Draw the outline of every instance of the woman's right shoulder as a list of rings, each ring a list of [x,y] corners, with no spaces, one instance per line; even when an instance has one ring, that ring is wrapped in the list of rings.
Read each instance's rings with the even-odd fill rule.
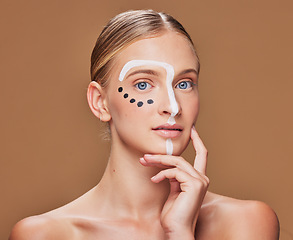
[[[66,221],[46,215],[40,215],[28,217],[16,223],[12,230],[10,235],[9,240],[42,240],[53,239],[57,240],[62,239],[75,239],[74,230],[70,222],[71,221]]]

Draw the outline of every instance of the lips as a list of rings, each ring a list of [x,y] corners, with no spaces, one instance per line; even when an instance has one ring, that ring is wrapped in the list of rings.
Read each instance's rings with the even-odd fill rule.
[[[178,124],[171,125],[169,124],[164,124],[152,129],[154,132],[160,136],[167,138],[175,138],[181,135],[183,130],[183,127]]]

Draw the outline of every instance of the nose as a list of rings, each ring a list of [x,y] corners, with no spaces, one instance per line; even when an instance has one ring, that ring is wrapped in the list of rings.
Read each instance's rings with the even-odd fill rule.
[[[172,117],[174,117],[181,114],[181,107],[177,100],[172,86],[169,90],[166,86],[165,88],[161,90],[159,97],[160,98],[159,105],[159,114],[162,115],[168,115]]]

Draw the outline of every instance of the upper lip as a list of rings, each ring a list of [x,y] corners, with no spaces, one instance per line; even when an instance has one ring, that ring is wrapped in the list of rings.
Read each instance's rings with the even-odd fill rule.
[[[172,125],[168,124],[165,124],[158,126],[152,129],[153,130],[167,130],[182,131],[183,129],[183,127],[181,125],[177,124]]]

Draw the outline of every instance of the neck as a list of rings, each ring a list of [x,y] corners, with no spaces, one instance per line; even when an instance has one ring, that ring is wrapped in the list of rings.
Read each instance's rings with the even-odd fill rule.
[[[117,217],[117,213],[125,217],[138,218],[143,218],[159,215],[168,196],[169,192],[169,182],[165,180],[157,185],[151,181],[151,177],[158,173],[161,169],[150,167],[146,167],[140,164],[139,159],[144,154],[140,153],[135,153],[126,149],[124,150],[120,148],[119,151],[112,146],[111,153],[106,170],[101,180],[96,189],[101,195],[105,201],[102,205],[109,206],[104,209],[107,211],[112,211]],[[106,213],[109,217],[109,212]]]

